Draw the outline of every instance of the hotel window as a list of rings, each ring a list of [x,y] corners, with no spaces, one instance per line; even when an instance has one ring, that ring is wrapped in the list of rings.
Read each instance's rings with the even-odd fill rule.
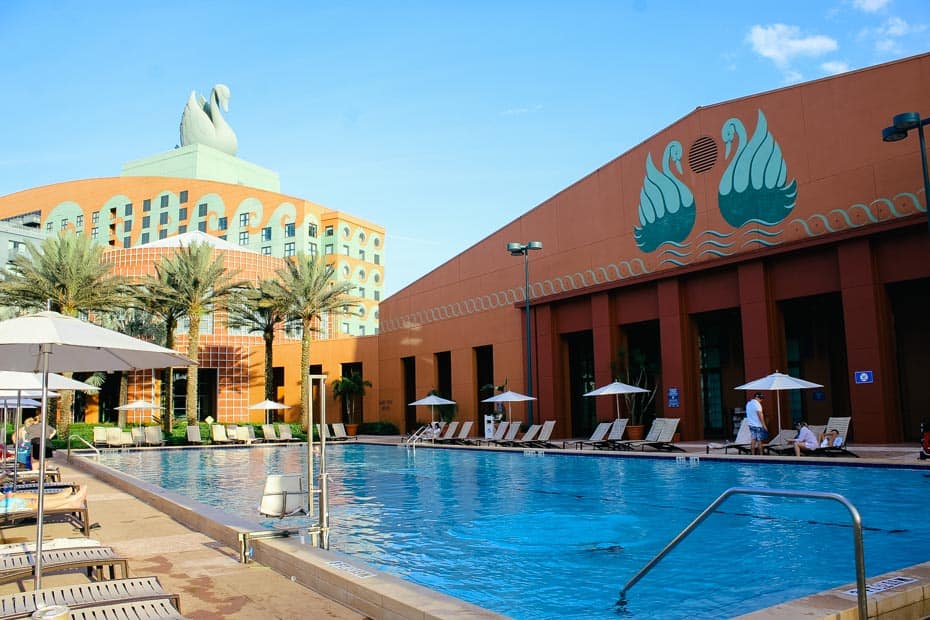
[[[365,297],[365,288],[363,287],[359,287],[358,290],[358,297],[363,298]]]
[[[228,221],[227,217],[222,217],[218,219],[218,229],[221,230],[227,230],[228,226]]]
[[[77,215],[76,218],[76,227],[80,230],[83,226],[84,216],[82,215]]]
[[[129,236],[125,236],[123,240],[123,247],[126,248],[130,248],[131,246],[131,239]]]
[[[126,203],[124,207],[124,216],[131,216],[133,213],[133,207],[132,203]]]
[[[364,243],[366,239],[366,235],[365,235],[364,231],[360,231],[358,235],[358,238],[360,242]]]
[[[198,213],[200,217],[204,217],[207,215],[208,211],[208,204],[206,203],[200,203],[198,206]]]
[[[169,196],[167,195],[162,195],[160,199],[160,206],[163,208],[167,208],[169,204]]]
[[[46,228],[47,232],[52,232],[53,228],[53,223],[52,221],[48,221],[46,225]]]
[[[178,230],[178,234],[183,234],[187,232],[187,226],[185,225],[179,225]]]
[[[378,273],[375,273],[373,277],[374,278],[374,282],[376,283],[380,282],[380,277]]]
[[[97,239],[98,237],[98,227],[92,227],[91,230],[91,238],[93,239]]]
[[[375,247],[379,247],[380,245],[380,239],[377,237],[375,237],[373,241],[373,243]]]
[[[225,235],[220,235],[219,238],[220,239],[224,241],[228,240],[227,239],[227,235],[223,234]]]
[[[261,254],[266,256],[270,256],[271,254],[271,246],[262,246],[261,249]]]
[[[145,232],[141,234],[140,239],[141,244],[145,244],[149,242],[150,236],[149,232]]]
[[[124,232],[130,232],[132,229],[132,220],[125,220],[124,223]]]
[[[343,255],[349,256],[350,254],[350,249],[348,245],[343,245],[342,247],[342,251]]]
[[[378,254],[374,254],[373,258],[374,260],[374,264],[379,265],[380,265],[380,255]]]
[[[143,216],[142,221],[142,228],[149,228],[150,226],[150,216]]]
[[[99,222],[99,211],[96,211],[92,213],[92,224],[97,225]]]
[[[207,222],[203,221],[202,221],[198,223],[198,230],[205,233],[207,230]]]
[[[188,217],[188,211],[186,207],[179,209],[179,220],[186,220]]]
[[[151,209],[151,200],[149,199],[144,199],[143,204],[143,211],[148,213]]]
[[[318,246],[316,242],[309,242],[308,245],[308,253],[312,256],[316,256],[318,253]]]
[[[359,252],[359,259],[364,261],[366,257],[366,255],[365,250],[360,249]]]
[[[325,236],[332,236],[334,233],[334,227],[330,225],[325,227],[325,231],[324,232]]]
[[[168,214],[167,212],[163,212],[159,214],[159,223],[162,225],[167,225],[168,223]]]
[[[350,332],[350,324],[347,322],[343,322],[342,325],[342,333],[347,334],[351,333]]]
[[[188,190],[184,190],[180,192],[179,199],[179,203],[183,204],[188,202]]]
[[[308,235],[312,237],[317,237],[318,233],[318,228],[316,224],[309,224],[308,227]]]
[[[165,239],[167,236],[167,230],[163,229],[159,231],[158,237],[161,241],[161,239]]]
[[[261,241],[270,241],[272,237],[272,231],[271,227],[264,227],[261,231]]]
[[[350,236],[350,230],[347,226],[343,228],[343,234],[345,238],[349,238]]]
[[[60,225],[60,229],[63,230],[67,229],[68,223],[68,219],[64,217],[61,221]]]
[[[286,242],[284,248],[284,256],[295,256],[295,242]]]
[[[248,213],[243,213],[239,215],[239,227],[247,227],[250,222],[250,217]]]
[[[296,233],[295,230],[295,224],[293,223],[287,223],[289,224],[285,224],[285,237],[294,237]]]
[[[239,234],[239,245],[248,245],[249,243],[249,235],[248,231],[241,231]]]
[[[359,328],[359,335],[361,336],[365,336],[366,334],[365,326],[364,325],[360,325]]]
[[[324,254],[329,255],[333,254],[333,244],[325,244],[324,249]]]
[[[366,273],[364,269],[360,269],[358,273],[358,278],[361,280],[365,279],[366,275]]]
[[[373,297],[375,301],[380,301],[380,291],[376,290],[373,293]]]
[[[350,274],[350,269],[348,265],[344,265],[343,268],[343,273],[346,278],[348,278]]]

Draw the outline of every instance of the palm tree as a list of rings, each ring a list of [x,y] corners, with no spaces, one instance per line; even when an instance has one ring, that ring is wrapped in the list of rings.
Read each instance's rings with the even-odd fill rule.
[[[300,366],[301,378],[301,412],[304,429],[308,426],[309,401],[310,387],[307,379],[310,362],[310,339],[316,323],[326,314],[339,314],[353,305],[346,297],[353,285],[349,282],[337,282],[334,278],[334,267],[325,263],[325,258],[299,253],[286,262],[285,266],[277,271],[274,288],[278,288],[282,297],[288,300],[287,316],[291,320],[300,321],[302,329]]]
[[[283,326],[287,318],[288,298],[282,295],[283,289],[271,280],[264,280],[256,287],[246,289],[230,307],[228,317],[228,327],[235,329],[243,329],[250,333],[261,333],[264,343],[264,399],[273,401],[276,397],[273,376],[273,345],[276,331],[279,326]]]
[[[372,387],[372,383],[364,379],[360,372],[354,371],[347,376],[340,377],[332,382],[333,394],[342,400],[347,423],[357,424],[362,420],[356,419],[356,407],[360,398],[364,396],[368,387]]]
[[[50,309],[68,316],[97,312],[104,313],[126,305],[127,289],[126,280],[121,276],[111,273],[112,265],[103,260],[104,247],[96,244],[88,237],[68,232],[47,238],[37,247],[29,244],[25,252],[14,255],[9,265],[0,269],[0,304],[27,310]],[[73,418],[73,393],[65,390],[58,404],[58,432],[65,437]]]
[[[223,307],[232,293],[246,284],[232,279],[237,275],[226,271],[222,253],[213,251],[213,247],[206,243],[193,243],[187,246],[178,248],[172,256],[166,257],[155,267],[158,280],[164,282],[168,287],[161,291],[177,309],[182,309],[189,322],[187,356],[194,362],[198,362],[199,334],[202,316],[207,313]],[[188,424],[198,424],[197,405],[197,365],[190,365],[187,371],[187,387],[186,410]]]

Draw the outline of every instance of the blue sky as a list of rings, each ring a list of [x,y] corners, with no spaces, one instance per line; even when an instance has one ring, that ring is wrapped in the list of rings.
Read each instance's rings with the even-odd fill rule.
[[[192,89],[207,95],[215,83],[226,83],[232,92],[227,120],[239,136],[239,157],[280,172],[282,191],[369,219],[387,228],[385,292],[393,293],[700,105],[706,105],[930,50],[930,14],[925,0],[744,1],[486,2],[181,2],[135,3],[94,1],[35,2],[6,0],[0,4],[0,62],[4,84],[0,105],[0,195],[39,185],[81,178],[117,176],[123,162],[174,148],[182,110]]]

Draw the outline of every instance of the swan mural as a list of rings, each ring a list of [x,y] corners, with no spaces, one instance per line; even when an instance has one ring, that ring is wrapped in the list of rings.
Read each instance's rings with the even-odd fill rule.
[[[747,222],[754,220],[770,226],[781,221],[795,208],[797,194],[797,181],[793,180],[787,185],[787,166],[780,147],[768,130],[765,115],[759,110],[756,128],[752,137],[747,143],[746,130],[738,118],[730,118],[722,126],[722,138],[725,144],[725,159],[729,159],[735,137],[739,141],[719,184],[718,199],[719,207],[724,218],[731,226],[738,228]]]
[[[691,190],[671,172],[669,163],[674,162],[678,175],[682,174],[681,160],[683,151],[681,143],[673,140],[666,147],[662,156],[663,172],[657,169],[652,160],[651,153],[646,156],[646,174],[640,196],[638,211],[640,226],[634,226],[634,238],[639,248],[645,252],[651,252],[664,242],[680,242],[687,238],[691,231],[695,221],[695,202]]]
[[[226,85],[217,84],[212,90],[209,102],[192,90],[182,116],[180,127],[181,146],[186,146],[190,144],[204,144],[234,156],[237,152],[237,139],[236,135],[223,117],[221,111],[228,112],[228,103],[230,96],[230,90]]]

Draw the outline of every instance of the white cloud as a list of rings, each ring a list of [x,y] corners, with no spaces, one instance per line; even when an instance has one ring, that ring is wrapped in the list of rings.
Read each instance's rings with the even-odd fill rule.
[[[803,36],[799,27],[782,24],[773,24],[768,26],[754,25],[747,36],[747,40],[752,46],[754,51],[760,55],[771,60],[780,68],[787,69],[790,63],[794,58],[802,56],[816,57],[837,50],[838,45],[835,39],[822,35],[815,35]]]
[[[884,8],[888,5],[890,0],[853,0],[852,4],[855,9],[870,13],[876,12]]]
[[[821,64],[821,68],[827,73],[833,75],[846,72],[850,69],[848,63],[840,61],[828,61]]]
[[[789,69],[784,71],[784,84],[794,84],[802,82],[804,78],[802,73],[798,71]]]
[[[880,26],[873,28],[865,28],[858,35],[858,39],[873,39],[875,50],[884,53],[888,52],[901,53],[903,49],[900,43],[900,39],[926,30],[927,26],[923,24],[912,24],[899,17],[888,17]]]

